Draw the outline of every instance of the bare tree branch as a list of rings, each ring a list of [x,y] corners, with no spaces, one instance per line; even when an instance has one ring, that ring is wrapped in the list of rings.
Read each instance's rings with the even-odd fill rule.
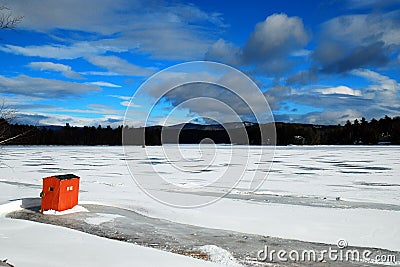
[[[16,118],[16,111],[9,106],[4,99],[1,101],[0,108],[0,118],[2,118],[7,121],[10,122]]]
[[[0,18],[0,30],[5,29],[15,30],[16,25],[23,21],[23,16],[13,16],[11,12],[8,8],[4,6],[0,6],[0,13],[1,11]]]
[[[16,117],[16,111],[8,106],[4,100],[0,103],[0,145],[2,145],[26,134],[27,132],[10,137],[6,135],[10,132],[10,124]],[[7,29],[14,30],[17,24],[21,22],[24,16],[13,16],[12,12],[5,6],[0,6],[0,30]]]
[[[1,106],[0,104],[0,145],[1,145],[7,142],[5,141],[10,141],[16,138],[10,138],[8,137],[11,127],[10,123],[11,124],[13,120],[17,117],[16,115],[16,111],[8,106],[7,105],[3,99]]]
[[[7,104],[5,100],[4,99],[0,105],[0,146],[4,145],[27,134],[31,132],[35,129],[37,125],[35,125],[30,129],[18,134],[14,133],[10,133],[12,132],[12,123],[17,117],[17,112],[8,105]]]
[[[0,140],[2,139],[10,139],[6,137],[10,129],[10,124],[16,117],[16,111],[7,105],[5,100],[4,99],[0,105]],[[3,141],[0,141],[0,144],[4,144],[6,140],[1,140]],[[15,139],[14,137],[10,140]]]
[[[0,141],[0,145],[6,144],[7,143],[24,135],[32,131],[32,129],[28,131],[27,131],[12,137],[8,138],[4,140]]]

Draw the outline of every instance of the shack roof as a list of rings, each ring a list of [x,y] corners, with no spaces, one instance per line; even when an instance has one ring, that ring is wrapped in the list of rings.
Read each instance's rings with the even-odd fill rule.
[[[66,174],[62,175],[58,175],[50,176],[56,178],[60,180],[66,180],[75,178],[79,178],[79,177],[73,174]]]

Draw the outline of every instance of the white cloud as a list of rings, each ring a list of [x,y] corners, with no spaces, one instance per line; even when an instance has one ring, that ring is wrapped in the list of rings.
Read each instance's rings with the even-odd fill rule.
[[[101,87],[106,87],[119,88],[122,86],[118,85],[108,82],[101,81],[97,81],[95,82],[89,82],[85,84],[89,84],[94,85]]]
[[[290,121],[290,120],[322,124],[332,124],[343,123],[347,120],[353,120],[357,118],[365,117],[369,120],[373,118],[379,118],[386,115],[391,116],[398,116],[400,109],[399,99],[400,83],[389,77],[368,69],[358,69],[350,72],[352,75],[364,78],[369,84],[369,85],[355,89],[348,86],[327,87],[315,86],[301,87],[295,90],[272,90],[273,101],[281,105],[275,105],[274,108],[279,108],[287,101],[298,104],[322,109],[324,111],[305,114],[279,115],[278,119]],[[271,92],[266,91],[266,94]]]
[[[127,107],[140,108],[141,106],[129,101],[123,101],[119,103],[122,104],[120,105]]]
[[[50,62],[32,62],[27,65],[31,68],[42,71],[46,71],[48,70],[62,73],[65,77],[75,79],[79,79],[84,78],[80,74],[74,71],[73,71],[71,67],[63,64],[61,64]]]
[[[129,96],[115,95],[109,95],[107,96],[112,97],[127,101],[128,101],[132,98]]]
[[[289,17],[285,14],[274,14],[268,17],[267,17],[265,21],[258,23],[255,27],[243,49],[243,56],[245,61],[262,61],[270,58],[274,58],[281,55],[286,56],[288,52],[295,51],[307,44],[309,37],[305,30],[301,18],[297,17]]]
[[[105,126],[117,127],[123,124],[123,116],[113,115],[105,115],[95,118],[88,118],[68,115],[58,114],[55,116],[52,114],[40,112],[27,112],[25,113],[18,113],[18,122],[21,123],[35,125],[54,125],[65,126],[67,122],[72,126],[76,126],[80,127],[87,126],[96,126],[100,125]]]
[[[113,107],[108,105],[98,104],[89,104],[85,107],[81,108],[69,108],[63,105],[56,106],[52,106],[36,104],[31,104],[28,108],[37,112],[41,111],[45,112],[51,109],[52,112],[56,112],[59,114],[71,113],[76,114],[90,114],[91,116],[95,115],[98,116],[99,114],[104,115],[104,114],[111,115],[120,115],[123,113],[119,110],[117,110]],[[19,106],[23,108],[22,109],[18,107],[16,108],[19,112],[23,109],[27,109],[27,108],[23,106]]]
[[[122,52],[121,50],[115,48],[99,45],[95,43],[85,42],[77,42],[71,45],[56,44],[48,45],[37,45],[22,47],[23,46],[8,45],[0,46],[0,51],[21,55],[35,57],[49,58],[60,59],[74,59],[92,55],[101,54],[107,51]]]
[[[321,124],[334,125],[339,124],[337,123],[343,124],[348,120],[353,121],[356,119],[361,117],[363,115],[358,110],[350,109],[342,109],[344,110],[336,111],[328,110],[323,112],[319,112],[311,113],[303,115],[301,121],[303,121],[312,124]]]
[[[206,60],[222,60],[223,63],[228,64],[234,65],[238,65],[240,61],[240,48],[235,46],[233,43],[226,42],[225,40],[221,39],[220,39],[214,43],[208,50],[205,56]]]
[[[55,29],[81,30],[91,32],[100,32],[106,34],[110,34],[117,30],[121,30],[122,25],[113,31],[112,26],[123,24],[125,16],[116,16],[115,13],[123,10],[123,1],[116,0],[113,6],[110,1],[75,1],[77,0],[65,1],[61,0],[56,2],[49,0],[22,0],[20,1],[11,1],[7,5],[18,15],[24,15],[24,22],[20,27],[46,32]]]
[[[352,121],[356,119],[360,119],[363,115],[359,110],[351,108],[345,108],[341,110],[326,110],[319,112],[311,112],[304,114],[281,114],[275,115],[277,121],[300,122],[312,124],[329,125],[345,124],[347,120]]]
[[[391,60],[391,55],[397,52],[400,48],[400,10],[390,12],[382,13],[347,15],[336,17],[322,24],[317,47],[312,56],[321,67],[322,71],[329,73],[336,72],[341,73],[364,67],[370,66],[379,67],[387,65]]]
[[[84,71],[86,72],[81,72],[79,73],[83,75],[100,76],[120,76],[121,74],[113,72],[103,71],[105,72],[97,71]]]
[[[289,56],[305,56],[307,51],[303,49],[309,40],[309,35],[305,29],[301,18],[297,17],[290,17],[285,14],[273,14],[261,22],[257,23],[253,31],[250,35],[246,43],[243,47],[237,47],[233,44],[220,39],[211,46],[206,54],[206,58],[220,61],[224,63],[239,65],[255,65],[255,72],[268,72],[277,73],[286,72],[290,67]]]
[[[108,96],[123,100],[120,104],[121,105],[125,107],[128,107],[139,108],[143,106],[136,104],[132,102],[131,103],[131,98],[133,98],[129,96],[115,95],[110,95]]]
[[[68,59],[103,54],[107,51],[119,52],[124,51],[136,52],[148,54],[153,58],[186,60],[191,59],[201,59],[213,41],[213,36],[218,30],[226,27],[220,13],[206,12],[192,4],[180,3],[167,3],[163,1],[154,1],[150,3],[134,0],[110,0],[102,1],[88,0],[83,2],[74,0],[62,0],[55,2],[51,0],[23,0],[10,2],[9,6],[17,16],[21,14],[25,16],[21,28],[43,32],[65,44],[59,45],[52,45],[21,47],[9,45],[0,47],[2,51],[31,56],[39,56],[47,58],[57,58]],[[73,30],[75,34],[59,34],[56,30],[60,29]],[[83,38],[89,38],[88,42]],[[90,35],[80,33],[90,33]],[[64,43],[74,43],[70,45]]]
[[[370,98],[375,100],[377,105],[382,106],[398,106],[399,100],[399,95],[398,93],[400,89],[400,83],[393,79],[389,77],[367,69],[360,69],[352,71],[352,75],[353,74],[357,76],[362,77],[373,83],[365,89],[366,93],[366,96]]]
[[[24,22],[20,27],[46,32],[56,29],[64,29],[91,32],[95,32],[107,35],[118,33],[155,21],[162,21],[166,23],[174,23],[178,26],[182,24],[192,24],[198,22],[206,22],[214,26],[222,27],[226,26],[219,13],[207,13],[196,6],[192,4],[170,3],[166,3],[162,1],[153,1],[150,3],[137,0],[105,0],[101,1],[93,0],[87,0],[83,2],[78,0],[59,0],[55,2],[51,0],[21,0],[17,1],[11,1],[6,5],[12,9],[15,14],[24,16]]]
[[[45,99],[52,98],[62,98],[74,96],[79,96],[87,93],[94,92],[98,92],[102,90],[97,86],[88,85],[74,82],[70,82],[52,79],[36,78],[24,75],[15,76],[10,78],[0,75],[0,93],[4,93],[8,94],[29,96],[37,98]]]
[[[94,65],[104,68],[113,73],[118,73],[126,75],[135,76],[147,76],[152,74],[156,70],[153,68],[146,68],[132,64],[127,61],[116,56],[94,56],[88,58],[88,61]]]
[[[334,18],[328,21],[323,24],[324,37],[326,37],[352,45],[362,45],[368,43],[379,41],[384,42],[387,46],[400,44],[400,32],[399,23],[397,20],[400,14],[400,11],[395,11],[383,14],[368,14],[346,15]]]
[[[396,80],[392,79],[389,77],[368,69],[358,69],[352,71],[352,74],[365,78],[375,83],[382,85],[381,89],[389,89],[392,91],[397,91],[399,88],[399,84]]]
[[[142,28],[136,28],[129,31],[125,32],[118,38],[99,41],[100,44],[111,47],[115,47],[118,49],[149,55],[153,59],[180,60],[196,60],[203,59],[206,52],[213,42],[213,29],[205,27],[197,27],[190,25],[184,25],[168,22],[161,21],[148,22],[149,25],[144,24]]]
[[[323,95],[336,94],[348,95],[355,96],[361,96],[362,94],[360,90],[356,90],[348,87],[346,86],[338,86],[336,87],[332,87],[324,89],[322,89],[316,90],[319,92],[323,94]]]

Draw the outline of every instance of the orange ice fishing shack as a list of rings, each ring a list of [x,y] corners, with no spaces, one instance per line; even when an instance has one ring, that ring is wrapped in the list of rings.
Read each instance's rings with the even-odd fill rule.
[[[41,211],[49,210],[62,211],[73,208],[78,202],[79,187],[80,177],[73,174],[66,174],[64,175],[57,175],[43,178],[43,189],[40,195],[42,199],[41,204]]]

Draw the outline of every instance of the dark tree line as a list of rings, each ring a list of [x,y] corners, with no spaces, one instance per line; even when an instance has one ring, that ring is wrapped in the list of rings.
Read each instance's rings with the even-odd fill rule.
[[[400,117],[393,118],[386,116],[378,120],[374,119],[368,122],[365,118],[353,122],[347,121],[346,125],[319,125],[292,123],[276,123],[277,145],[343,145],[364,144],[368,145],[385,144],[400,144]],[[0,119],[0,142],[14,136],[23,135],[18,138],[8,141],[6,145],[122,145],[122,126],[115,128],[98,126],[72,127],[68,123],[63,127],[40,127],[29,125],[10,124],[4,119]],[[210,139],[217,143],[231,143],[230,137],[227,131],[222,128],[212,128],[205,126],[184,128],[181,132],[173,128],[167,128],[169,132],[177,131],[170,136],[179,136],[177,142],[188,144],[198,143],[205,139]],[[145,135],[146,145],[159,145],[163,142],[161,136],[164,127],[158,126],[143,128],[128,128],[126,133],[136,138],[130,140],[130,144],[143,145],[143,135]],[[260,125],[253,124],[246,127],[249,144],[257,145],[261,144],[260,131]],[[170,143],[176,142],[173,140],[166,140]]]
[[[281,145],[295,144],[316,145],[344,145],[363,144],[367,145],[386,144],[400,144],[400,117],[391,118],[387,116],[378,120],[374,119],[368,122],[364,117],[360,121],[356,119],[354,122],[347,121],[344,126],[339,125],[335,126],[325,126],[317,125],[277,123],[276,125],[277,133],[277,143]]]
[[[86,127],[71,127],[68,123],[63,127],[40,127],[29,125],[22,125],[16,124],[8,126],[8,136],[15,136],[21,133],[28,133],[23,136],[11,141],[6,144],[8,145],[121,145],[122,126],[114,129],[109,126],[104,128],[100,126],[96,127],[92,126],[93,127],[84,126]]]

